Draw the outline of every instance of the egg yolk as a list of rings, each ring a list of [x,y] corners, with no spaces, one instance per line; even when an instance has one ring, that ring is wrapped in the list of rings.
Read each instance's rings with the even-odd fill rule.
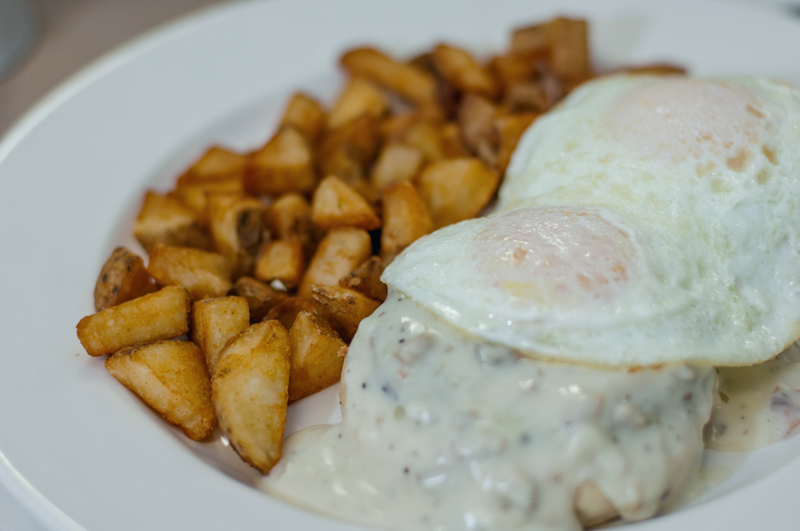
[[[564,307],[583,305],[595,300],[603,305],[617,297],[621,289],[636,276],[637,248],[632,241],[630,232],[617,226],[594,209],[562,208],[530,208],[518,210],[494,218],[476,238],[473,259],[492,288],[501,290],[514,301],[525,306]]]

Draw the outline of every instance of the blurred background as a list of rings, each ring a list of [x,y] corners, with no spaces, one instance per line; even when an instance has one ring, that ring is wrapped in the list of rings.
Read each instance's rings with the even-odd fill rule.
[[[0,137],[33,105],[60,83],[85,66],[114,48],[157,27],[195,11],[231,1],[225,0],[0,0]],[[0,485],[0,529],[18,531],[46,531],[4,486]],[[761,4],[766,9],[773,9],[800,16],[800,0],[724,0],[726,1]]]

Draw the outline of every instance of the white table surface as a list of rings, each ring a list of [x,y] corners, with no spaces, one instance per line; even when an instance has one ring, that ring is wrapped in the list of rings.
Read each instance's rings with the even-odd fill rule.
[[[119,45],[144,32],[188,13],[227,0],[138,0],[134,2],[126,0],[32,0],[38,6],[40,17],[40,40],[33,52],[21,66],[0,82],[0,136],[32,105],[62,81],[93,60]],[[0,484],[0,529],[11,531],[49,531],[33,513],[19,503],[4,485]],[[732,0],[763,4],[765,8],[789,10],[800,16],[800,0]]]

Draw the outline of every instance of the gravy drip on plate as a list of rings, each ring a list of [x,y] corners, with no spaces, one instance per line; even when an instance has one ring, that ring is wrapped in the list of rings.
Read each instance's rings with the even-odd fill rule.
[[[645,519],[669,505],[695,474],[703,447],[702,431],[711,411],[715,377],[713,369],[682,366],[656,371],[607,371],[538,362],[517,355],[514,350],[468,337],[395,291],[371,317],[363,321],[348,353],[342,384],[343,420],[339,425],[311,427],[290,437],[284,445],[284,458],[263,482],[262,488],[273,495],[315,511],[357,523],[398,530],[500,530],[504,529],[573,530],[582,528],[575,511],[575,492],[583,484],[595,484],[624,519]]]

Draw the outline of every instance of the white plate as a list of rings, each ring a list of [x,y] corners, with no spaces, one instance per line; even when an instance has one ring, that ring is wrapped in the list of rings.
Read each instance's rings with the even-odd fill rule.
[[[377,43],[397,53],[411,53],[444,39],[486,51],[501,49],[511,27],[565,13],[588,17],[592,25],[592,46],[598,66],[667,59],[687,66],[696,74],[757,74],[800,82],[800,24],[754,8],[694,0],[648,3],[633,0],[593,1],[522,0],[429,2],[416,0],[395,3],[367,1],[255,3],[236,4],[207,11],[138,40],[81,72],[38,105],[6,137],[0,149],[0,337],[4,337],[0,371],[0,479],[54,529],[120,530],[165,529],[319,529],[327,531],[353,529],[269,498],[243,483],[253,474],[214,443],[191,445],[105,372],[102,360],[88,358],[76,338],[74,324],[92,310],[92,291],[98,269],[115,244],[130,242],[129,225],[145,186],[163,186],[210,143],[221,142],[240,149],[254,148],[268,137],[289,91],[299,87],[330,99],[340,80],[335,65],[340,50],[357,43]],[[738,459],[743,462],[733,476],[696,505],[630,528],[639,530],[794,529],[800,513],[794,506],[800,483],[799,443],[791,441]],[[304,404],[294,426],[328,418],[336,407],[332,390]]]

